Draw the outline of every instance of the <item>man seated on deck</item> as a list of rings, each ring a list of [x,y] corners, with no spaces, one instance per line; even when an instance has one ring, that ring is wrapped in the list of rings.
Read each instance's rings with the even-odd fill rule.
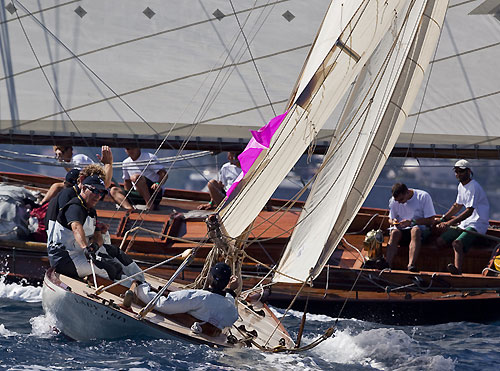
[[[50,232],[48,236],[48,250],[50,266],[55,268],[56,272],[64,274],[74,278],[87,276],[92,274],[90,259],[95,265],[95,273],[103,277],[114,280],[120,279],[123,273],[130,275],[140,270],[136,263],[117,248],[111,245],[104,244],[102,231],[97,228],[95,207],[98,202],[107,192],[104,182],[98,175],[90,175],[83,180],[78,194],[63,206],[58,213],[56,220],[50,224]]]
[[[140,204],[145,204],[147,209],[157,209],[163,195],[163,185],[167,179],[167,173],[163,166],[159,163],[157,157],[153,154],[145,152],[141,154],[141,149],[137,147],[128,147],[124,150],[130,156],[123,161],[123,176],[125,189],[127,192],[127,198],[129,202],[135,205]]]
[[[219,180],[213,179],[206,184],[211,198],[209,203],[200,205],[197,209],[204,210],[210,210],[214,209],[223,201],[226,196],[226,193],[239,175],[241,171],[241,166],[238,159],[238,155],[242,152],[233,152],[229,151],[227,155],[228,161],[221,168],[219,172]]]
[[[390,267],[397,252],[398,244],[409,244],[409,254],[408,271],[417,272],[416,263],[419,253],[422,241],[429,237],[431,233],[430,228],[434,223],[435,211],[431,197],[427,192],[416,189],[408,189],[406,185],[401,183],[396,183],[392,188],[392,196],[389,202],[389,224],[391,225],[390,238],[387,248],[386,259]]]
[[[70,146],[54,146],[54,150],[57,160],[61,162],[69,163],[69,166],[65,167],[68,172],[74,168],[75,169],[80,170],[87,165],[94,164],[94,162],[87,156],[83,154],[79,154],[73,155],[73,148]],[[111,185],[113,173],[112,165],[113,161],[112,153],[109,146],[101,146],[101,156],[97,155],[100,161],[104,164],[105,174],[105,182],[107,188]],[[64,188],[64,182],[58,182],[51,185],[51,186],[41,202],[42,205],[51,200]]]
[[[231,268],[225,263],[219,262],[210,271],[210,290],[199,290],[193,289],[174,291],[169,293],[168,297],[160,297],[156,303],[154,309],[166,314],[188,313],[197,319],[201,321],[207,322],[220,329],[232,326],[238,318],[238,312],[235,303],[235,294],[233,290],[233,286],[237,285],[237,279],[231,277]],[[135,293],[142,302],[147,303],[154,298],[156,292],[152,292],[148,284],[144,283],[136,287]],[[229,289],[224,289],[231,282]]]
[[[476,232],[482,234],[486,234],[489,224],[489,203],[485,192],[478,182],[472,179],[473,174],[468,161],[463,159],[456,162],[453,169],[456,177],[459,181],[456,201],[440,220],[436,227],[442,234],[437,241],[438,245],[444,247],[451,242],[454,252],[454,263],[449,263],[447,267],[448,271],[453,274],[461,274],[463,262],[464,254],[469,250],[477,236],[466,231]],[[464,211],[458,215],[455,214],[465,207]],[[459,225],[454,229],[449,227]]]

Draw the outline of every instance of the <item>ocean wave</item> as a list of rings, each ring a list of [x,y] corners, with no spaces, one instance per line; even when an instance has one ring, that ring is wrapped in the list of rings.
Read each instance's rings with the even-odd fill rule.
[[[335,336],[326,340],[313,350],[315,354],[327,361],[342,364],[354,364],[371,367],[376,369],[407,370],[418,370],[422,369],[439,370],[454,370],[455,364],[453,360],[439,355],[431,355],[426,351],[404,331],[392,328],[380,328],[361,331],[354,334],[350,328],[335,332]],[[311,341],[313,339],[305,339]]]
[[[24,286],[16,283],[8,284],[5,283],[5,278],[1,276],[0,281],[0,298],[4,298],[31,303],[41,302],[42,298],[41,294],[42,292],[42,287]]]
[[[0,324],[0,337],[4,337],[4,338],[18,335],[17,333],[9,330],[5,328],[4,324]]]

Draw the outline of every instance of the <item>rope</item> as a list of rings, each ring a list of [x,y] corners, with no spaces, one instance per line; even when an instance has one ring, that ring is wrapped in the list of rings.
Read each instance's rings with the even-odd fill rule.
[[[286,316],[288,312],[291,308],[295,302],[297,298],[305,286],[307,282],[308,281],[304,281],[300,288],[292,300],[288,307],[285,311],[283,315],[278,322],[273,331],[269,336],[269,337],[264,346],[268,346],[267,345],[276,331],[282,324],[282,319]]]

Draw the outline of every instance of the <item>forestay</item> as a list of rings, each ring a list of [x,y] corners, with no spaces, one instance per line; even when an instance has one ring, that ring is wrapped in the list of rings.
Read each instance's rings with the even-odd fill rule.
[[[300,280],[316,277],[331,255],[368,194],[394,145],[420,86],[424,73],[438,40],[447,5],[445,1],[432,0],[428,1],[408,1],[359,75],[347,104],[345,111],[336,128],[334,137],[306,204],[279,266],[278,271]],[[288,277],[277,275],[274,281],[295,282]]]
[[[313,45],[313,49],[305,63],[303,76],[309,80],[298,79],[296,91],[301,93],[295,95],[288,113],[272,140],[269,150],[263,151],[237,188],[237,195],[221,212],[223,224],[228,235],[236,238],[253,221],[274,191],[323,126],[375,48],[396,20],[398,15],[407,5],[407,1],[356,1],[357,7],[352,0],[342,4],[350,3],[348,9],[356,9],[351,18],[340,17],[332,13],[342,10],[342,6],[330,6],[322,26],[325,26],[331,20],[341,21],[342,27],[323,27],[319,30],[319,36]],[[314,50],[318,42],[322,43],[326,40],[330,40],[330,47],[321,64],[311,76],[309,65],[317,66],[317,54]],[[321,54],[325,55],[325,48],[323,44]]]

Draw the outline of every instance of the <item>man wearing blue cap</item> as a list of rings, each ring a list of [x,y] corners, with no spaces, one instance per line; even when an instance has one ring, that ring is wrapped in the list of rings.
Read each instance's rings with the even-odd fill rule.
[[[155,305],[155,309],[166,314],[188,313],[200,321],[207,322],[220,329],[232,326],[234,322],[238,319],[238,312],[235,303],[235,295],[232,288],[237,282],[235,277],[231,278],[231,269],[227,264],[220,262],[213,267],[210,272],[209,280],[210,290],[199,290],[193,289],[170,292],[167,298],[161,296]],[[155,293],[151,291],[148,283],[143,283],[136,288],[135,293],[140,300],[147,303],[154,298]],[[229,290],[225,287],[231,282]]]
[[[455,202],[448,211],[444,214],[436,228],[444,233],[438,238],[437,243],[441,246],[451,243],[454,250],[454,263],[449,263],[447,267],[448,271],[453,274],[461,274],[464,255],[470,248],[477,236],[466,231],[476,232],[484,234],[487,230],[489,225],[489,203],[485,192],[478,182],[471,178],[473,174],[469,161],[463,159],[456,162],[453,169],[457,180],[459,180],[457,197]],[[453,229],[449,227],[458,225],[458,229]],[[456,214],[465,207],[464,211],[457,215]]]

